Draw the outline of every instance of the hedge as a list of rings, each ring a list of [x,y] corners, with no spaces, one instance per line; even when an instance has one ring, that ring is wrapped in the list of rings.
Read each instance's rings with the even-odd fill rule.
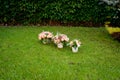
[[[7,23],[14,24],[18,23],[23,24],[34,24],[42,22],[46,20],[51,20],[60,21],[64,23],[69,22],[89,22],[100,23],[104,23],[104,20],[105,22],[107,16],[111,16],[115,13],[112,11],[111,11],[110,7],[106,7],[105,5],[98,5],[98,0],[0,0],[0,23]]]

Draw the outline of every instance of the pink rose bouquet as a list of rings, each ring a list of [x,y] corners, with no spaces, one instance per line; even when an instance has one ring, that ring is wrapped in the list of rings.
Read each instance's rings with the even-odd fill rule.
[[[38,36],[38,39],[42,41],[44,44],[49,43],[52,41],[53,35],[51,32],[47,31],[45,31],[41,32]]]
[[[69,40],[70,39],[66,36],[68,35],[62,34],[56,34],[58,35],[54,36],[53,41],[55,44],[60,46],[63,45],[66,45]],[[61,45],[60,45],[60,44],[61,44]]]

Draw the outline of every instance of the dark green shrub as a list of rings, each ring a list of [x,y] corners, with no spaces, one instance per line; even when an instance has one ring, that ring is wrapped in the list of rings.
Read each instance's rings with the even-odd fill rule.
[[[106,9],[107,7],[108,13],[107,11],[107,16],[109,16],[107,20],[108,21],[110,21],[110,26],[116,27],[120,27],[120,0],[101,0],[102,4],[103,7],[103,4]]]
[[[17,24],[17,23],[22,24],[35,24],[40,23],[44,21],[54,20],[55,21],[59,21],[63,23],[72,22],[77,22],[75,23],[84,22],[88,22],[99,23],[103,24],[106,19],[106,16],[108,16],[108,14],[105,14],[110,12],[110,10],[104,6],[98,5],[98,0],[20,0],[22,1],[16,0],[0,0],[0,19],[0,23]],[[112,11],[109,15],[111,16],[113,14]]]

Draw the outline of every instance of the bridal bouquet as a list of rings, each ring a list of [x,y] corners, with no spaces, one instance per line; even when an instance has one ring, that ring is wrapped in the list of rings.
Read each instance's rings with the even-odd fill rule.
[[[38,36],[39,41],[40,40],[45,44],[50,43],[52,41],[53,35],[51,32],[47,31],[45,31],[41,32]]]
[[[59,48],[63,48],[63,46],[65,46],[69,40],[70,39],[66,36],[68,35],[62,34],[58,34],[54,36],[53,41],[57,46]]]
[[[78,48],[81,46],[81,42],[78,40],[77,39],[70,41],[70,43],[69,44],[72,49],[73,52],[78,52]]]

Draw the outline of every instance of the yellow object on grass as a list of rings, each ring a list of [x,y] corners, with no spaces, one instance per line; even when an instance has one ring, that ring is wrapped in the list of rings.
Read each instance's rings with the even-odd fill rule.
[[[114,33],[115,32],[120,32],[120,28],[118,27],[110,27],[107,25],[105,25],[106,28],[110,34]]]

